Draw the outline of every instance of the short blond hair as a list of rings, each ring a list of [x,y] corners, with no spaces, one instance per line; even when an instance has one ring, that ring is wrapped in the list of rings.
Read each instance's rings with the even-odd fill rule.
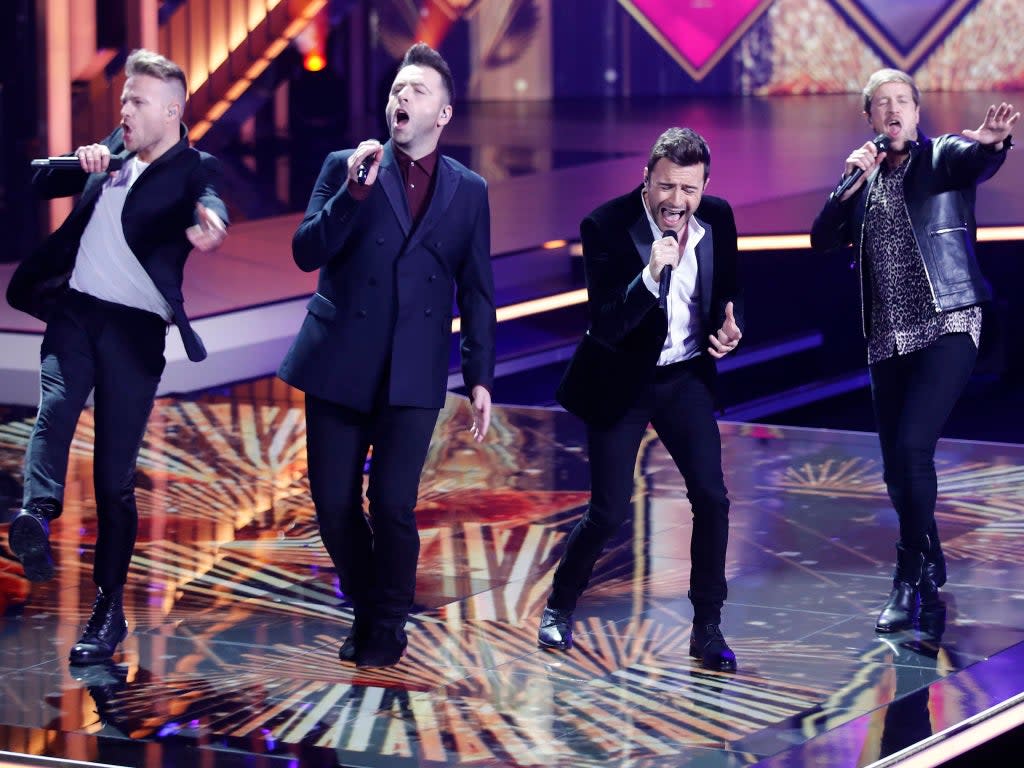
[[[188,92],[186,76],[181,67],[161,54],[145,49],[136,49],[131,52],[126,61],[125,68],[125,73],[127,77],[139,75],[149,76],[167,83],[179,84],[182,94],[182,107]]]
[[[873,96],[877,89],[886,83],[895,82],[903,83],[910,86],[916,107],[920,105],[920,92],[915,82],[911,76],[903,71],[891,68],[885,68],[876,71],[870,77],[862,92],[864,103],[864,112],[869,114]]]

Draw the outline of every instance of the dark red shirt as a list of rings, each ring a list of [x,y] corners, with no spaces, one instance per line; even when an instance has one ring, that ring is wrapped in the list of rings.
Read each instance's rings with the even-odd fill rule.
[[[396,147],[394,153],[401,172],[412,218],[414,225],[418,223],[429,202],[433,189],[433,177],[438,157],[438,152],[436,148],[429,154],[418,160],[414,160]]]
[[[415,227],[428,205],[433,191],[433,177],[438,157],[438,149],[420,159],[415,161],[396,147],[394,152],[402,177],[412,219]],[[360,201],[364,200],[369,196],[371,187],[349,184],[348,191],[353,198]]]

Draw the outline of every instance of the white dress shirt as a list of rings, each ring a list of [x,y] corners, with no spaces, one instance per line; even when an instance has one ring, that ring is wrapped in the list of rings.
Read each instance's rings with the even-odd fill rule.
[[[702,353],[704,332],[700,315],[700,292],[695,248],[706,232],[695,218],[691,215],[688,220],[685,245],[682,249],[679,264],[672,271],[666,305],[668,325],[668,331],[657,365],[662,366],[692,358]],[[641,192],[643,207],[655,239],[662,239],[662,233],[652,217],[645,198]],[[656,297],[659,292],[659,284],[653,280],[649,269],[645,267],[642,273],[643,282]],[[649,265],[650,257],[649,251],[645,260]]]

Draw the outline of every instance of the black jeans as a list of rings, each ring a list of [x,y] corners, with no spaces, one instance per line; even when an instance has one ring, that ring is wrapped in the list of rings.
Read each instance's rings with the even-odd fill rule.
[[[371,413],[363,413],[307,394],[305,399],[309,482],[322,540],[338,574],[341,588],[353,605],[357,618],[374,624],[394,625],[403,623],[413,604],[420,541],[414,514],[421,474],[439,410],[378,404]],[[370,521],[363,513],[363,471],[369,445],[373,448],[367,493]]]
[[[695,624],[720,623],[722,606],[727,596],[725,572],[729,504],[721,464],[721,444],[711,389],[715,373],[712,360],[704,353],[696,358],[657,369],[653,384],[617,423],[606,429],[587,428],[592,495],[588,509],[568,537],[566,550],[554,576],[549,607],[571,611],[586,587],[604,545],[628,516],[634,485],[634,471],[639,445],[650,422],[684,478],[693,516],[691,543],[691,572],[689,596],[694,607]]]
[[[969,379],[977,357],[977,348],[968,333],[945,334],[925,348],[906,355],[897,355],[870,366],[872,394],[880,441],[887,489],[899,520],[900,540],[904,547],[927,552],[930,548],[934,556],[941,551],[934,514],[937,496],[937,481],[934,459],[937,442],[947,419]]]
[[[153,313],[103,301],[72,290],[48,322],[41,348],[41,396],[37,418],[26,451],[24,471],[24,504],[51,499],[62,504],[71,442],[81,413],[90,392],[94,390],[94,481],[98,524],[93,575],[96,585],[109,589],[125,583],[137,533],[138,519],[135,497],[136,462],[165,362],[164,351],[167,323]]]

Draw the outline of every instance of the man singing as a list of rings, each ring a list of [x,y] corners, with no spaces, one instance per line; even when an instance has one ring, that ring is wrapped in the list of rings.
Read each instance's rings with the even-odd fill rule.
[[[201,361],[207,353],[185,314],[182,293],[183,266],[192,248],[211,252],[226,238],[226,210],[215,189],[220,167],[214,157],[190,148],[182,118],[187,88],[183,69],[159,54],[137,49],[126,60],[120,127],[101,142],[77,148],[80,170],[41,170],[32,182],[44,197],[81,196],[62,226],[18,267],[6,292],[9,304],[47,322],[41,350],[41,402],[24,461],[24,507],[10,524],[9,543],[31,581],[45,581],[54,575],[54,561],[49,541],[50,523],[61,514],[70,445],[80,413],[91,391],[95,398],[94,479],[98,526],[92,573],[99,592],[83,635],[70,651],[70,662],[80,664],[109,659],[128,631],[121,601],[139,524],[134,494],[136,461],[163,368],[167,324],[177,325],[190,360]],[[112,158],[121,163],[119,170],[109,170]]]
[[[845,160],[844,182],[831,195],[812,226],[812,247],[822,252],[857,243],[861,282],[863,330],[865,334],[872,395],[888,492],[900,522],[893,587],[874,627],[880,632],[900,631],[913,625],[919,606],[938,607],[938,590],[946,581],[946,568],[934,515],[938,487],[933,457],[942,428],[973,370],[981,332],[981,304],[992,296],[975,258],[975,187],[999,170],[1011,145],[1010,132],[1020,116],[1010,104],[991,105],[978,129],[930,139],[918,130],[920,94],[911,76],[895,69],[883,69],[872,74],[863,90],[863,115],[871,130],[883,138],[854,149]]]
[[[397,664],[407,644],[404,624],[413,604],[419,543],[414,513],[421,471],[446,390],[453,290],[460,311],[462,368],[472,402],[474,437],[481,441],[489,429],[496,321],[490,253],[489,206],[485,180],[437,150],[438,140],[452,116],[453,84],[448,65],[438,53],[421,42],[408,49],[391,89],[385,115],[392,139],[383,145],[373,139],[327,157],[293,242],[293,258],[303,271],[319,270],[318,285],[297,338],[280,367],[279,377],[305,392],[309,480],[321,535],[354,612],[353,630],[339,649],[339,659],[367,668]],[[373,449],[368,487],[369,521],[362,510],[363,468],[370,445]]]
[[[597,208],[580,224],[592,338],[613,360],[603,365],[600,353],[582,365],[571,367],[560,389],[560,403],[586,421],[592,492],[589,508],[569,536],[540,625],[539,646],[566,650],[572,646],[573,612],[605,543],[627,517],[634,488],[634,468],[640,444],[650,422],[684,478],[693,515],[689,596],[695,612],[689,652],[710,670],[735,671],[737,659],[720,632],[721,612],[727,593],[725,573],[729,504],[721,466],[721,442],[713,404],[714,363],[736,348],[740,339],[741,302],[737,269],[737,235],[732,210],[726,201],[704,195],[710,172],[710,151],[704,139],[690,128],[665,130],[651,150],[640,187]],[[659,286],[671,267],[663,309],[659,304]]]

